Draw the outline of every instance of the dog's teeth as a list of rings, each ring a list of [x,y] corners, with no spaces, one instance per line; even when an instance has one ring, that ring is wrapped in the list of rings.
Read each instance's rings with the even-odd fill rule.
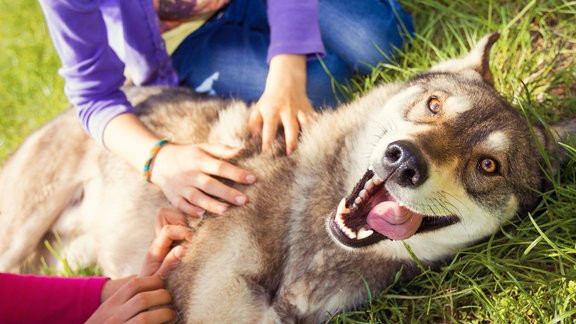
[[[342,232],[351,239],[355,239],[357,235],[348,227],[346,226],[342,215],[338,214],[337,216],[336,214],[335,221],[336,223]]]
[[[355,199],[354,206],[358,205],[362,203],[362,198],[360,197],[358,197]]]
[[[338,206],[336,214],[334,220],[339,227],[342,232],[346,234],[350,239],[355,239],[357,236],[350,228],[346,226],[344,219],[344,215],[349,213],[351,211],[345,206],[346,200],[344,197],[340,202]],[[355,203],[353,206],[356,207]]]
[[[340,215],[349,213],[349,209],[345,206],[346,199],[344,197],[340,202],[337,209],[337,214]]]
[[[379,185],[383,183],[383,181],[378,175],[374,175],[372,179],[372,180],[374,184],[375,185]]]
[[[350,229],[346,227],[345,226],[345,230],[344,231],[347,236],[351,239],[356,239],[357,235]]]
[[[368,197],[368,193],[366,189],[362,189],[364,190],[361,190],[359,194],[359,198],[361,198],[363,200],[367,198]]]
[[[374,187],[374,183],[373,183],[372,179],[369,179],[364,186],[364,189],[369,191]]]
[[[364,227],[358,231],[357,238],[359,240],[364,239],[372,235],[373,234],[373,230],[367,229]]]
[[[342,214],[337,214],[335,218],[336,223],[341,227],[342,227],[346,226],[344,224],[344,219]]]

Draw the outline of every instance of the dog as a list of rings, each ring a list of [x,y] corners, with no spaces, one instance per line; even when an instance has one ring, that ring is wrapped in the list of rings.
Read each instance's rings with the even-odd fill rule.
[[[530,126],[524,116],[495,91],[489,65],[489,50],[498,37],[497,32],[483,37],[466,56],[444,62],[405,82],[380,85],[354,102],[324,113],[302,132],[297,152],[286,157],[281,139],[270,152],[260,152],[260,141],[249,136],[246,126],[251,107],[242,102],[195,96],[191,90],[176,88],[133,88],[125,90],[144,123],[159,136],[171,138],[176,143],[217,143],[246,147],[241,156],[233,162],[256,173],[259,181],[251,186],[236,185],[251,199],[249,205],[231,208],[226,216],[209,215],[190,224],[196,232],[183,260],[169,276],[168,283],[181,322],[248,323],[316,323],[337,312],[365,304],[370,293],[381,291],[397,278],[409,278],[420,272],[415,258],[426,267],[440,264],[463,248],[491,235],[517,214],[532,209],[544,184],[538,157],[541,147],[556,153],[555,143],[576,131],[576,120],[553,125],[550,130]],[[26,260],[51,259],[42,242],[57,232],[63,255],[77,265],[98,264],[106,275],[116,277],[137,273],[152,237],[154,212],[169,203],[159,189],[143,180],[136,170],[86,136],[73,112],[67,111],[30,136],[5,165],[0,175],[0,271],[19,271]]]

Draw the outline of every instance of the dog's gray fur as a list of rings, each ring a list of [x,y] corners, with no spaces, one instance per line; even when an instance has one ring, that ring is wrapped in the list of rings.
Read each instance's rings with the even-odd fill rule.
[[[404,242],[425,265],[433,264],[453,255],[459,249],[493,233],[514,215],[532,207],[542,183],[534,134],[548,148],[555,142],[536,128],[533,133],[522,115],[512,108],[491,86],[492,76],[488,67],[488,52],[498,34],[485,36],[465,58],[442,63],[407,82],[379,86],[364,97],[335,111],[326,112],[302,134],[298,149],[292,157],[284,156],[280,139],[272,153],[258,153],[259,141],[250,137],[245,128],[250,109],[243,103],[196,97],[186,89],[128,89],[128,96],[135,103],[145,124],[161,136],[170,138],[179,143],[220,143],[247,147],[243,155],[234,162],[257,173],[257,184],[240,188],[251,198],[248,206],[230,209],[225,217],[208,215],[193,225],[196,229],[193,243],[188,245],[186,257],[169,278],[169,285],[182,322],[244,323],[267,322],[318,322],[328,315],[366,302],[369,291],[381,291],[392,282],[400,269],[402,277],[411,277],[418,271]],[[61,235],[65,257],[82,265],[96,263],[110,276],[121,276],[137,272],[153,234],[153,220],[157,207],[168,204],[161,191],[144,181],[138,172],[100,147],[84,134],[73,112],[66,112],[29,137],[0,173],[0,251],[0,270],[18,270],[25,259],[36,251],[36,259],[43,254],[42,242],[52,229]],[[388,194],[412,211],[429,216],[428,228],[402,241],[387,240],[375,234],[361,244],[350,238],[335,225],[335,212],[341,200],[349,194],[369,168],[384,181]],[[409,146],[423,165],[418,179],[401,173],[405,165],[391,166],[388,160],[391,143]],[[487,158],[498,161],[497,173],[485,173],[478,162]],[[442,112],[433,115],[428,106],[432,95],[442,102]],[[558,137],[575,130],[574,121],[562,124]],[[346,226],[359,229],[347,220]]]

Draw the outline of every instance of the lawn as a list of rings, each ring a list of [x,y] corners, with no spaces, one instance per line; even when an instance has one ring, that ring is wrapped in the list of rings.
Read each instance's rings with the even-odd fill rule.
[[[361,310],[335,315],[332,321],[336,323],[488,322],[541,323],[573,323],[576,317],[576,150],[573,142],[565,144],[569,157],[556,175],[550,177],[551,189],[543,194],[539,206],[528,215],[519,216],[488,240],[461,252],[452,262],[437,270],[425,269],[422,275],[408,282],[398,282],[380,295],[374,295]],[[419,0],[402,2],[415,18],[417,34],[410,47],[405,49],[395,63],[376,67],[369,77],[355,79],[346,91],[353,97],[380,82],[404,79],[425,70],[433,63],[465,53],[483,34],[499,30],[501,37],[492,50],[492,68],[494,72],[496,89],[523,111],[530,121],[548,123],[576,117],[576,1],[505,1],[461,0],[451,1]],[[59,62],[54,52],[37,2],[33,0],[0,1],[0,160],[4,160],[30,132],[67,107],[62,80],[57,74]]]

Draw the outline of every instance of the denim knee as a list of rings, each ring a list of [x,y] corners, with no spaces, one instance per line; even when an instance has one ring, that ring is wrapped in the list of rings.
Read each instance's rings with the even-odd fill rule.
[[[343,62],[335,53],[328,52],[324,57],[316,61],[309,61],[307,68],[307,93],[310,100],[315,109],[328,108],[334,108],[341,102],[345,101],[343,96],[339,91],[339,87],[346,85],[348,81],[352,78],[353,72],[349,65]]]
[[[320,0],[320,25],[324,43],[327,49],[333,51],[355,70],[363,74],[369,73],[371,68],[382,62],[389,62],[395,53],[396,49],[402,49],[407,38],[414,34],[414,25],[411,17],[395,0],[361,0],[357,1],[341,0]]]

